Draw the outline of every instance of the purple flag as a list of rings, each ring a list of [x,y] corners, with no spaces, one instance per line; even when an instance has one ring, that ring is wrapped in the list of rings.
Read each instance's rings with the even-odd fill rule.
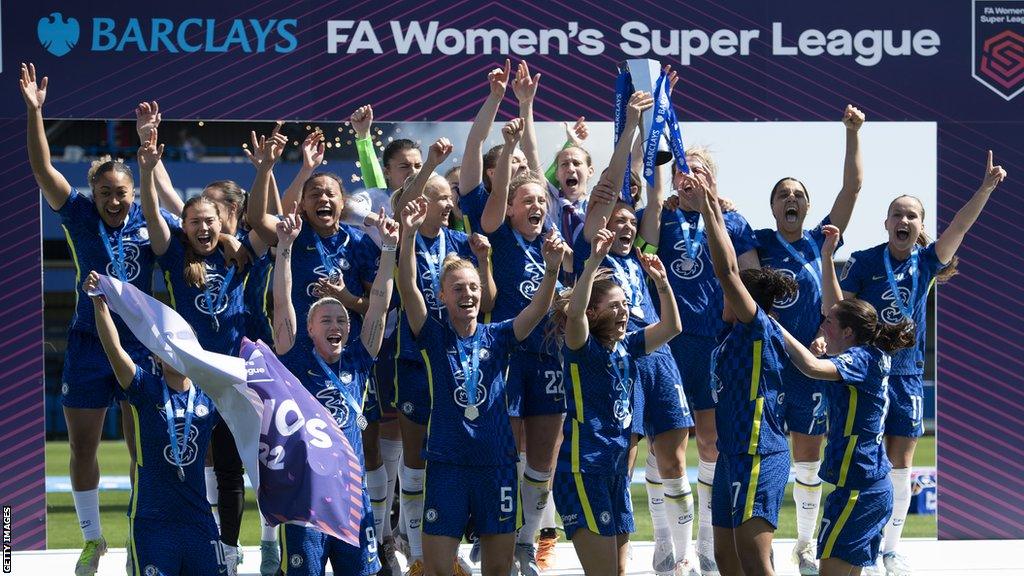
[[[246,359],[247,381],[249,388],[258,394],[263,403],[262,423],[259,440],[260,483],[258,497],[260,510],[271,524],[288,523],[304,524],[358,547],[363,508],[362,491],[362,467],[351,445],[329,412],[280,362],[271,349],[261,342],[254,343],[244,338],[240,355]]]

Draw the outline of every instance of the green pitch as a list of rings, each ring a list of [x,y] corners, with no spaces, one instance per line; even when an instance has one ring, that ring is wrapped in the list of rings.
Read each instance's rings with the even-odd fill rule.
[[[47,493],[47,546],[53,549],[82,547],[82,542],[71,493]],[[126,514],[130,493],[126,491],[108,491],[100,493],[101,520],[104,534],[112,547],[124,546],[128,528]],[[101,472],[111,475],[128,475],[128,452],[121,441],[102,442],[100,450]],[[653,538],[645,488],[641,485],[633,485],[632,490],[637,532],[632,536],[636,540],[649,540]],[[260,526],[254,493],[250,489],[246,495],[246,503],[241,536],[242,546],[258,545],[260,537]],[[68,474],[69,449],[66,440],[46,444],[46,474],[64,476]],[[908,515],[904,536],[935,538],[937,533],[936,515]],[[776,533],[777,538],[795,538],[795,512],[790,485],[780,516],[780,528]],[[920,439],[915,456],[914,466],[935,466],[935,436],[927,436]],[[697,463],[696,443],[691,441],[688,447],[687,462]],[[643,455],[647,444],[641,444],[639,453]],[[826,495],[830,488],[826,485]]]

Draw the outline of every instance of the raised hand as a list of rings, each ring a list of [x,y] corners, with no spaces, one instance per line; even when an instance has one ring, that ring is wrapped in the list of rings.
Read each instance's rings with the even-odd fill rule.
[[[43,77],[37,85],[35,68],[33,63],[21,63],[21,69],[20,86],[23,98],[29,110],[36,110],[41,109],[46,98],[48,83],[48,77]]]
[[[157,144],[158,133],[155,128],[149,133],[149,137],[139,149],[137,158],[141,169],[151,171],[161,159],[164,149],[164,144]]]
[[[699,166],[694,168],[691,177],[698,189],[706,195],[711,202],[718,202],[717,185],[717,181],[714,175],[705,166]]]
[[[515,118],[505,124],[505,125],[502,129],[502,136],[506,147],[513,147],[519,142],[523,135],[525,124],[523,118]]]
[[[580,116],[573,124],[567,122],[563,123],[566,133],[567,140],[571,143],[572,146],[580,147],[584,141],[589,137],[589,130],[584,116]]]
[[[555,270],[560,267],[564,257],[567,246],[555,229],[551,229],[546,236],[542,249],[542,254],[545,264],[545,270]]]
[[[287,138],[280,133],[282,122],[278,121],[271,133],[270,138],[261,134],[258,138],[254,130],[251,133],[251,150],[245,148],[245,152],[251,162],[259,169],[264,167],[269,168],[280,158],[284,148],[287,143]]]
[[[470,246],[472,253],[476,256],[478,261],[482,261],[490,255],[491,246],[488,237],[478,233],[473,233],[469,239]]]
[[[677,72],[673,71],[671,65],[666,65],[663,70],[667,77],[669,83],[668,90],[669,97],[671,97],[674,88],[678,81],[678,76]]]
[[[591,242],[592,250],[592,258],[596,258],[598,262],[602,261],[609,253],[611,247],[615,240],[613,232],[605,227],[607,224],[607,218],[602,217],[601,228],[595,234]]]
[[[276,223],[276,231],[278,239],[278,246],[279,250],[283,250],[287,249],[292,245],[302,229],[302,219],[299,213],[298,204],[294,212],[285,216]]]
[[[428,202],[425,197],[421,196],[406,204],[400,215],[400,221],[403,228],[403,234],[412,234],[416,232],[424,222],[427,212]]]
[[[993,191],[1007,176],[1007,171],[999,165],[993,165],[993,153],[989,149],[987,158],[986,173],[981,188],[988,192]]]
[[[385,213],[383,208],[381,208],[375,225],[382,239],[382,245],[387,246],[395,246],[399,243],[400,227],[398,222],[388,217]]]
[[[488,75],[488,81],[490,88],[491,96],[503,97],[506,91],[508,81],[510,77],[511,69],[511,64],[509,59],[505,60],[504,68],[495,68],[490,71]]]
[[[350,116],[349,120],[354,130],[357,139],[364,139],[369,137],[373,119],[373,110],[371,105],[365,105],[356,109]]]
[[[668,281],[667,272],[663,263],[659,257],[655,254],[649,254],[643,253],[640,249],[636,249],[636,253],[641,265],[649,277],[653,280],[655,284],[659,286]]]
[[[82,291],[89,295],[94,299],[101,299],[102,295],[98,293],[99,289],[99,274],[95,271],[90,271],[90,272],[83,284]]]
[[[252,261],[249,250],[244,247],[238,238],[231,235],[221,234],[219,237],[218,242],[222,249],[225,261],[230,265],[235,267],[238,270],[244,270]]]
[[[308,170],[314,170],[322,164],[324,159],[325,151],[324,136],[318,131],[314,131],[307,136],[302,145],[303,163],[304,168]]]
[[[428,148],[427,164],[434,166],[437,166],[444,162],[453,151],[453,146],[448,139],[441,137]]]
[[[346,289],[343,277],[338,275],[336,281],[332,282],[330,278],[319,278],[313,288],[314,295],[321,298],[328,297],[334,298],[343,302]]]
[[[590,204],[612,204],[617,201],[620,191],[615,189],[611,184],[608,178],[602,176],[591,193]]]
[[[860,109],[848,104],[843,114],[842,122],[848,130],[858,131],[865,121],[865,114]]]
[[[151,102],[140,102],[135,109],[136,119],[136,131],[140,142],[146,142],[149,138],[150,133],[157,130],[162,118],[157,101]]]
[[[517,67],[516,77],[513,82],[513,91],[517,99],[520,103],[527,102],[532,102],[535,96],[541,75],[539,73],[531,77],[527,62],[521,61]]]
[[[653,97],[649,92],[637,91],[632,94],[627,104],[627,123],[631,123],[638,124],[642,113],[647,110],[653,107],[654,103]]]
[[[840,239],[841,235],[839,228],[833,225],[827,225],[822,227],[822,233],[826,236],[821,250],[822,256],[831,258],[834,253]]]

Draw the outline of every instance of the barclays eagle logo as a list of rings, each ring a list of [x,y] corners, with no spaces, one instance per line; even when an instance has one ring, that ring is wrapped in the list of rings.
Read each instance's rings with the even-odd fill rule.
[[[37,26],[37,35],[42,46],[53,55],[60,57],[68,53],[78,43],[80,31],[78,21],[74,18],[68,18],[66,21],[60,12],[56,12],[40,19]]]

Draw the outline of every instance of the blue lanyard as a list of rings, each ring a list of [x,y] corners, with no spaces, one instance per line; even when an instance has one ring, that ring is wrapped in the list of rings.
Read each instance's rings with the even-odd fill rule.
[[[914,306],[917,297],[918,285],[918,265],[919,255],[916,245],[911,252],[909,260],[909,267],[907,273],[912,277],[912,289],[908,301],[904,301],[901,295],[898,284],[895,277],[888,247],[883,248],[883,255],[887,278],[890,288],[893,293],[894,303],[897,307],[908,320],[913,320]]]
[[[366,429],[367,422],[362,413],[362,409],[361,402],[357,401],[354,395],[349,392],[341,381],[337,373],[329,367],[325,360],[314,349],[312,353],[323,371],[328,377],[350,408],[351,412],[356,415],[356,422],[360,430]],[[339,357],[339,370],[341,361]]]
[[[534,271],[538,267],[540,267],[542,276],[547,266],[538,263],[531,252],[529,247],[520,233],[510,227],[510,229],[520,247],[533,266]],[[556,289],[561,290],[563,286],[560,281],[556,281]],[[535,274],[529,274],[529,270],[527,270],[528,275],[535,278]]]
[[[163,389],[164,411],[168,428],[171,451],[177,470],[178,481],[184,481],[184,471],[182,463],[182,454],[188,443],[194,411],[194,402],[196,394],[196,387],[193,383],[189,389],[185,414],[183,437],[180,446],[178,442],[175,421],[175,412],[172,405],[169,393],[169,388],[165,380]]]
[[[691,237],[690,225],[685,215],[682,210],[676,208],[676,213],[680,219],[680,226],[685,244],[687,255],[692,260],[696,260],[699,248],[703,240],[705,227],[702,216],[698,214],[696,228],[696,233]]]
[[[423,255],[430,273],[434,304],[439,306],[440,300],[440,292],[441,290],[439,268],[443,263],[447,255],[447,251],[446,236],[442,228],[438,235],[438,251],[436,263],[433,255],[420,234],[416,233],[416,239],[417,245]]]
[[[125,255],[123,239],[123,232],[127,222],[119,229],[114,232],[117,240],[117,252],[114,251],[107,234],[102,219],[99,219],[98,226],[99,236],[107,254],[114,268],[115,273],[121,282],[126,282],[126,274]]]
[[[630,394],[632,386],[632,382],[630,379],[630,366],[629,357],[623,343],[617,341],[611,362],[611,366],[617,378],[614,387],[619,393],[619,399],[623,408],[629,405]]]
[[[229,292],[229,286],[232,280],[236,270],[234,266],[228,267],[228,272],[224,278],[221,288],[216,297],[211,293],[210,282],[204,283],[204,297],[208,313],[211,314],[214,331],[219,332],[219,322],[217,312],[226,303]]]
[[[471,338],[470,343],[471,352],[468,354],[461,338],[456,334],[456,346],[459,357],[459,361],[463,372],[466,390],[467,400],[467,406],[475,406],[477,402],[477,386],[480,380],[479,366],[480,354],[480,343],[482,332],[482,327],[478,324],[474,334]]]
[[[317,250],[326,276],[330,278],[335,270],[338,269],[337,263],[337,258],[341,248],[347,246],[349,239],[347,235],[341,246],[337,252],[329,253],[325,247],[322,240],[319,235],[314,232],[314,237]],[[342,231],[339,228],[339,233]]]
[[[814,282],[819,295],[822,290],[821,256],[819,247],[813,238],[805,231],[803,237],[810,245],[814,254],[814,261],[807,261],[800,252],[793,247],[782,235],[779,231],[776,231],[776,237],[778,241],[789,253],[797,263],[801,265],[803,269],[807,270]]]
[[[638,264],[631,258],[627,256],[621,259],[625,260],[625,268],[618,262],[618,258],[608,255],[607,260],[611,263],[614,270],[614,275],[619,284],[622,288],[631,307],[639,307],[642,301],[641,286],[642,278],[640,277]]]

